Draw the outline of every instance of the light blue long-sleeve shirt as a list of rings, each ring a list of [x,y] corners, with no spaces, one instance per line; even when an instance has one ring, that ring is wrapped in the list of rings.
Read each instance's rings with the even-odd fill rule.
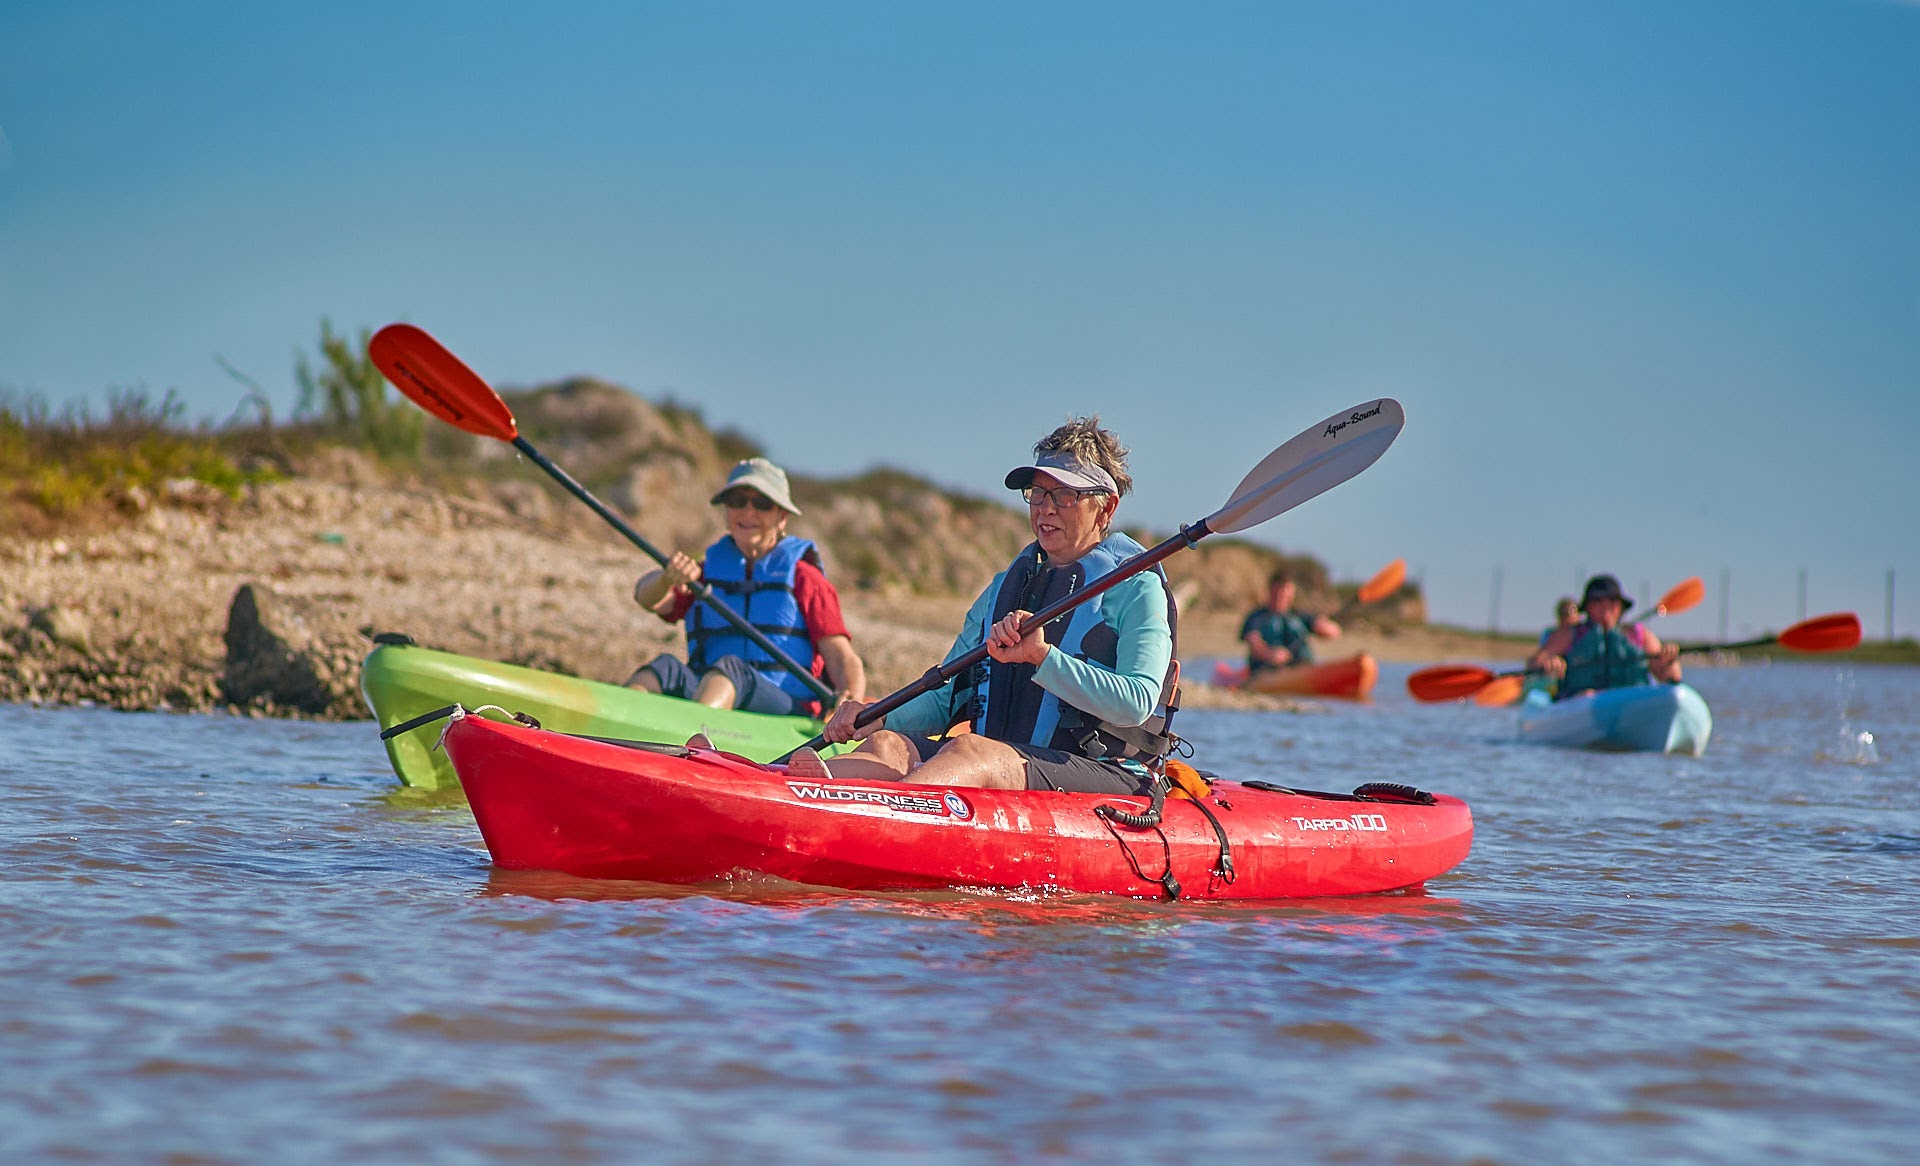
[[[1154,713],[1172,656],[1172,634],[1168,623],[1166,590],[1156,571],[1147,570],[1122,582],[1100,597],[1103,618],[1118,634],[1114,668],[1076,658],[1052,647],[1035,673],[1034,681],[1066,703],[1118,726],[1138,726]],[[902,732],[926,734],[943,732],[952,725],[970,691],[952,683],[913,699],[886,716],[886,727]],[[1006,575],[999,572],[968,609],[962,629],[942,663],[952,661],[984,644],[995,599]]]

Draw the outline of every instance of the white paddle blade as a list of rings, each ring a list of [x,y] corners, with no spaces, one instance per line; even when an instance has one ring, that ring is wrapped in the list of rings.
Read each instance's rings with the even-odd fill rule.
[[[1348,480],[1375,462],[1397,437],[1404,425],[1404,412],[1398,401],[1386,397],[1350,408],[1301,433],[1273,451],[1242,480],[1227,503],[1204,521],[1214,533],[1234,533],[1262,523]]]

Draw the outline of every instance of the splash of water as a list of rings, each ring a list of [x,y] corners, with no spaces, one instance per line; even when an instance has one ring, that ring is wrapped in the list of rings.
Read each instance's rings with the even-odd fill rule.
[[[1873,732],[1866,730],[1854,730],[1851,726],[1843,724],[1840,730],[1840,742],[1836,752],[1836,759],[1846,764],[1861,765],[1875,765],[1880,761]]]
[[[1859,765],[1874,765],[1880,761],[1873,733],[1866,729],[1857,729],[1851,725],[1849,717],[1856,689],[1856,682],[1852,669],[1843,669],[1838,673],[1839,703],[1839,742],[1833,758],[1844,764]]]

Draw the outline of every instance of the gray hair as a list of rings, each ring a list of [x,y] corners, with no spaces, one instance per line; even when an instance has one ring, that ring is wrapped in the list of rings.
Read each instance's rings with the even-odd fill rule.
[[[1072,418],[1034,445],[1035,457],[1054,451],[1067,452],[1083,463],[1098,465],[1110,474],[1122,496],[1131,491],[1132,480],[1127,470],[1127,459],[1130,452],[1110,431],[1100,428],[1098,414],[1092,416]]]

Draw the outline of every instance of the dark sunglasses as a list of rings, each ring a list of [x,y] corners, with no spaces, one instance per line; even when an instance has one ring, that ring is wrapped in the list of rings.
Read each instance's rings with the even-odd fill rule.
[[[1060,487],[1049,489],[1029,485],[1021,490],[1022,496],[1030,506],[1038,506],[1045,500],[1051,500],[1055,507],[1062,510],[1071,509],[1077,506],[1083,496],[1104,495],[1109,492],[1103,489],[1077,489],[1069,487]]]
[[[732,509],[744,509],[750,507],[763,513],[776,509],[776,503],[766,496],[748,491],[735,491],[722,495],[720,501],[723,506]]]

